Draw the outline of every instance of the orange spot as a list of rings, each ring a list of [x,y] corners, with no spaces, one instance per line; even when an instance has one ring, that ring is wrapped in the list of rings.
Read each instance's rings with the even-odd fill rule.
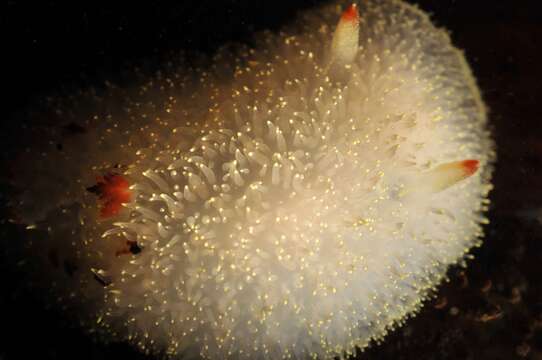
[[[118,249],[115,253],[115,256],[118,257],[122,255],[130,254],[130,252],[129,248],[124,248],[119,250]]]
[[[129,190],[129,183],[123,176],[115,174],[107,174],[102,177],[97,177],[97,184],[95,188],[101,202],[100,215],[101,218],[108,218],[118,214],[122,208],[122,205],[131,201],[131,193]]]
[[[343,13],[341,17],[341,21],[347,21],[356,22],[356,24],[359,20],[359,13],[356,4],[351,4]]]
[[[117,257],[121,255],[131,254],[135,254],[138,253],[133,250],[134,245],[138,250],[139,248],[136,241],[133,241],[127,240],[125,245],[127,245],[121,249],[116,251],[115,254],[116,258]]]
[[[466,176],[470,176],[472,175],[478,170],[479,166],[479,161],[477,160],[468,159],[470,160],[465,160],[461,162],[461,166],[463,167]]]
[[[438,301],[434,306],[434,308],[439,309],[439,310],[445,308],[447,306],[448,302],[447,297],[443,297],[438,300]]]

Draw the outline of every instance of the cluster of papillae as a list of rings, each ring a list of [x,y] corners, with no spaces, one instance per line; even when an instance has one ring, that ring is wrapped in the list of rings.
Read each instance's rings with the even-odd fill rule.
[[[216,64],[194,76],[159,76],[140,89],[141,99],[129,102],[128,117],[107,131],[129,138],[119,146],[118,154],[132,152],[133,162],[124,162],[116,174],[130,184],[129,189],[109,189],[103,180],[100,197],[124,202],[122,211],[98,222],[89,215],[82,222],[85,253],[77,255],[82,263],[90,264],[97,287],[85,283],[81,296],[94,299],[96,326],[117,337],[129,339],[148,352],[164,349],[171,355],[199,355],[212,358],[291,358],[343,356],[378,340],[415,310],[445,275],[447,266],[463,259],[468,249],[479,242],[484,202],[489,189],[487,165],[491,159],[490,142],[485,126],[485,111],[462,55],[452,47],[446,34],[434,28],[423,13],[398,1],[363,1],[358,8],[349,7],[337,25],[341,6],[330,6],[304,16],[299,35],[262,35],[262,51],[242,50],[239,59],[227,62],[227,51],[216,55]],[[179,102],[174,95],[177,90],[184,94]],[[84,205],[90,215],[93,205]]]

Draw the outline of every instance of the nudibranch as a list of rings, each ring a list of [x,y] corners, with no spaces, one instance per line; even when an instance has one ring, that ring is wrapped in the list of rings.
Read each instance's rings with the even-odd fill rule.
[[[15,182],[24,189],[14,203],[19,216],[41,239],[29,247],[37,264],[41,254],[54,254],[55,263],[71,264],[69,272],[57,270],[45,259],[42,266],[52,294],[86,329],[107,339],[130,341],[145,352],[178,357],[257,359],[344,357],[377,341],[417,312],[445,276],[449,265],[463,262],[471,248],[481,243],[494,152],[483,102],[462,52],[453,46],[447,32],[434,27],[424,12],[399,0],[361,0],[355,4],[338,2],[305,12],[280,34],[267,32],[255,36],[259,47],[219,50],[208,67],[175,69],[171,64],[133,88],[110,87],[101,93],[85,92],[68,119],[60,112],[58,121],[82,129],[75,134],[59,136],[52,130],[51,140],[38,149],[31,149],[17,174],[28,174]],[[53,145],[61,141],[62,152]]]

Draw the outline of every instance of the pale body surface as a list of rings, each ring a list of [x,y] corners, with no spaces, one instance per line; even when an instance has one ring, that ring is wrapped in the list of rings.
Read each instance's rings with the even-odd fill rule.
[[[110,88],[106,94],[88,100],[90,110],[77,109],[75,118],[87,132],[64,141],[64,150],[44,149],[38,161],[27,163],[19,184],[26,189],[18,203],[21,220],[50,233],[36,248],[54,250],[57,257],[77,266],[70,276],[51,270],[53,292],[64,305],[75,309],[84,326],[111,339],[127,339],[149,353],[165,351],[172,356],[201,356],[211,358],[295,358],[344,356],[379,339],[418,310],[433,288],[444,278],[449,265],[462,261],[470,248],[480,243],[493,152],[483,103],[461,52],[452,46],[446,31],[435,29],[425,14],[404,2],[368,0],[348,9],[349,3],[334,4],[302,14],[283,34],[258,34],[258,49],[240,48],[233,57],[227,49],[218,52],[211,66],[196,70],[168,68],[132,91]],[[113,173],[127,181],[129,198],[118,211],[100,215],[99,202],[91,190],[98,176]],[[126,251],[127,244],[137,244],[138,251]]]

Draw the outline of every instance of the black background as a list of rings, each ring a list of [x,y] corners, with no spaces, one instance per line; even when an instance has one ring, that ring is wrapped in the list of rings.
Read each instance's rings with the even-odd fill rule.
[[[464,50],[487,103],[498,149],[498,156],[487,237],[483,247],[474,251],[476,258],[463,273],[461,269],[450,269],[450,282],[441,287],[437,298],[426,306],[418,316],[380,345],[371,347],[360,359],[542,359],[542,226],[533,216],[542,208],[542,112],[540,107],[542,86],[542,16],[534,1],[419,0],[420,7],[431,13],[436,24],[448,28],[456,45]],[[297,13],[322,1],[312,0],[270,1],[224,0],[124,2],[68,2],[44,1],[12,1],[2,5],[1,15],[2,103],[4,114],[1,120],[2,165],[6,163],[20,147],[22,120],[18,115],[52,94],[65,94],[75,89],[102,85],[105,80],[119,81],[122,74],[138,65],[151,71],[180,50],[210,54],[219,46],[231,41],[250,43],[252,32],[264,29],[278,29]],[[79,330],[67,323],[57,310],[44,308],[40,301],[27,292],[16,273],[3,265],[0,304],[0,359],[20,359],[34,357],[42,359],[93,359],[146,358],[125,344],[102,345],[94,343]],[[3,257],[10,261],[12,244],[18,240],[19,227],[6,221],[8,211],[3,208],[0,241]],[[7,202],[4,190],[0,202]]]

